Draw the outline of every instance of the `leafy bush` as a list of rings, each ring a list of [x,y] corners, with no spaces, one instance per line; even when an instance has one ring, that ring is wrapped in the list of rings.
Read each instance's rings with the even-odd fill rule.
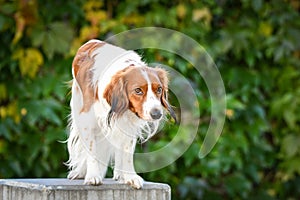
[[[293,0],[283,1],[277,0],[266,2],[260,0],[226,1],[178,1],[156,0],[132,1],[63,1],[20,1],[0,1],[0,86],[0,178],[21,177],[65,177],[67,169],[62,163],[67,160],[66,145],[60,142],[66,140],[69,93],[67,82],[71,79],[70,68],[73,56],[80,45],[91,38],[104,39],[113,34],[136,27],[157,26],[174,29],[186,34],[200,43],[211,54],[219,69],[226,87],[227,99],[226,122],[221,137],[211,153],[201,160],[198,155],[210,117],[210,98],[204,82],[187,62],[169,53],[148,50],[143,53],[147,60],[153,61],[158,58],[183,74],[194,86],[199,99],[202,121],[196,139],[183,156],[169,166],[154,172],[143,174],[146,180],[166,182],[172,186],[173,199],[298,199],[300,195],[299,187],[300,179],[300,114],[300,29],[299,2]],[[169,127],[165,130],[168,134],[161,135],[145,144],[149,151],[156,148],[156,140],[166,143],[170,140],[175,128]]]

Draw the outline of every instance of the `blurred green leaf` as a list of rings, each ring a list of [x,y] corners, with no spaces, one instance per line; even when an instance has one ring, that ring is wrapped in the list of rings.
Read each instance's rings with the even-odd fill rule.
[[[231,193],[232,197],[234,194],[238,193],[242,196],[241,197],[245,198],[248,194],[251,188],[251,184],[247,178],[244,175],[237,173],[234,174],[225,178],[225,183],[226,189],[230,195]]]
[[[48,58],[52,59],[54,55],[54,53],[66,54],[70,47],[74,34],[73,30],[68,26],[70,25],[60,22],[54,22],[46,26],[37,26],[33,29],[33,33],[31,38],[34,46],[42,46],[42,47]]]
[[[295,135],[293,134],[289,134],[283,138],[282,145],[282,151],[286,154],[283,156],[286,156],[288,158],[294,157],[297,153],[300,153],[300,136]]]

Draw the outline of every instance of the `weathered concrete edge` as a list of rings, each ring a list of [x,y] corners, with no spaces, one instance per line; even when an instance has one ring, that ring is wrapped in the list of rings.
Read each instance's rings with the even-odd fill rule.
[[[39,179],[0,179],[0,185],[16,186],[21,187],[28,187],[32,189],[43,190],[46,188],[53,189],[70,189],[70,190],[74,189],[78,189],[78,187],[85,189],[101,190],[114,189],[128,190],[132,190],[132,189],[129,185],[125,184],[121,184],[111,179],[104,179],[103,184],[98,186],[93,186],[85,185],[83,184],[83,180],[71,180],[63,178],[47,178],[41,179],[37,178]],[[154,189],[159,190],[163,190],[170,191],[171,189],[169,185],[164,183],[145,182],[144,185],[143,190],[150,190]]]
[[[79,180],[57,179],[0,179],[0,197],[3,197],[5,188],[9,187],[10,188],[22,188],[28,190],[35,191],[39,191],[43,193],[51,193],[51,191],[93,191],[98,192],[96,191],[102,192],[106,190],[109,191],[124,191],[133,192],[136,190],[125,184],[121,184],[111,179],[105,179],[103,184],[99,186],[88,186],[83,184],[83,180]],[[171,199],[171,189],[169,185],[162,183],[145,182],[144,186],[142,190],[145,191],[151,191],[155,190],[157,191],[161,191],[162,195],[165,196],[165,199]]]

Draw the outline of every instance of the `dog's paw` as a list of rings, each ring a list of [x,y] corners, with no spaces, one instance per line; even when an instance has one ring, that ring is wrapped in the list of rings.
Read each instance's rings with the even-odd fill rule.
[[[113,176],[113,180],[118,181],[119,181],[123,178],[121,172],[118,170],[114,169]]]
[[[101,185],[102,183],[102,177],[98,175],[96,176],[86,176],[84,182],[85,185]]]
[[[84,175],[82,175],[76,171],[70,171],[67,177],[67,178],[72,180],[76,179],[80,179],[84,178]]]
[[[136,174],[124,174],[123,180],[125,184],[127,184],[136,189],[139,189],[143,187],[144,180],[139,176]]]

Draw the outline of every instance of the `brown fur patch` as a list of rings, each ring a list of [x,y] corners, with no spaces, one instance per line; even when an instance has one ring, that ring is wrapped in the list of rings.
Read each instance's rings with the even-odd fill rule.
[[[102,46],[106,44],[105,43],[95,42],[90,42],[80,47],[76,54],[72,64],[74,78],[75,78],[82,92],[83,98],[83,106],[81,110],[81,112],[88,112],[93,103],[98,99],[98,95],[97,92],[91,83],[92,78],[92,74],[90,70],[93,65],[95,61],[93,56],[92,55],[93,51]]]
[[[109,86],[108,84],[104,91],[103,96],[111,107],[108,118],[108,124],[110,124],[110,121],[113,116],[119,117],[121,115],[128,109],[128,104],[129,104],[127,92],[126,88],[127,84],[124,79],[125,74],[133,67],[129,66],[118,72],[113,76],[111,80]]]

